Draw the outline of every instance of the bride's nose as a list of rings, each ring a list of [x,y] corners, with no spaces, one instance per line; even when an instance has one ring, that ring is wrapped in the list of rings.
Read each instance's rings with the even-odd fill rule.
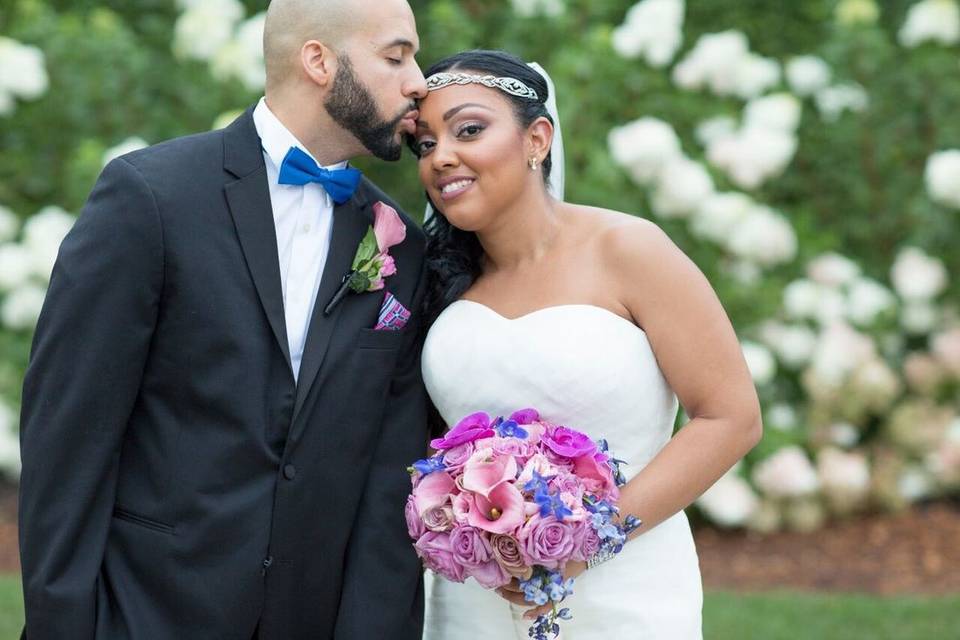
[[[439,139],[435,144],[433,151],[430,155],[433,168],[438,171],[458,166],[459,160],[454,148],[454,146]]]

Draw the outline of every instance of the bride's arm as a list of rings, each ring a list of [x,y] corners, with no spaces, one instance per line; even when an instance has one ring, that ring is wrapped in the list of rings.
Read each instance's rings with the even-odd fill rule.
[[[636,515],[644,523],[631,537],[639,536],[692,503],[761,440],[762,429],[759,401],[735,331],[712,288],[703,273],[655,224],[634,218],[604,238],[608,267],[626,310],[646,333],[663,374],[690,419],[644,469],[621,490],[620,515]]]

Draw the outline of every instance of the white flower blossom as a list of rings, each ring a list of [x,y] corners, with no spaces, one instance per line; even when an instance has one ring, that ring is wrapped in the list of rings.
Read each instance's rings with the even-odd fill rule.
[[[225,45],[229,42],[234,32],[234,28],[244,15],[244,6],[237,0],[206,0],[202,2],[191,2],[175,23],[173,49],[176,54],[181,57],[209,61]]]
[[[938,309],[927,300],[908,300],[901,309],[900,320],[900,324],[907,333],[911,335],[923,335],[931,333],[937,326],[939,322],[939,314]]]
[[[835,287],[852,283],[861,273],[861,268],[854,262],[846,257],[834,252],[829,252],[820,255],[809,262],[806,269],[808,275],[811,280],[825,286]]]
[[[838,22],[843,25],[873,24],[879,19],[879,8],[874,0],[841,0],[838,4],[835,10],[835,15]]]
[[[908,12],[906,20],[898,33],[899,42],[906,47],[915,47],[925,42],[934,42],[946,45],[952,45],[960,42],[960,7],[955,0],[922,0],[911,7]]]
[[[890,311],[896,307],[896,299],[893,293],[877,281],[867,278],[858,278],[850,285],[847,295],[847,317],[855,324],[862,326],[867,326],[873,323],[880,314]]]
[[[742,341],[741,348],[747,365],[755,384],[759,386],[765,385],[773,381],[776,375],[776,363],[772,354],[767,348],[754,342],[746,341]]]
[[[785,71],[788,83],[794,93],[804,97],[810,96],[823,89],[829,85],[832,74],[830,67],[821,57],[806,55],[793,58],[787,63]]]
[[[755,204],[749,196],[736,192],[713,193],[702,202],[691,218],[690,225],[691,230],[696,236],[720,243],[724,243],[736,227],[751,211]]]
[[[242,82],[249,91],[258,91],[264,88],[266,80],[265,64],[262,44],[265,21],[265,13],[260,13],[243,22],[238,29],[236,36],[219,49],[211,59],[211,71],[214,77],[221,80],[234,78]]]
[[[645,117],[622,126],[614,128],[608,136],[608,143],[614,160],[620,165],[628,169],[634,179],[641,185],[650,185],[668,162],[682,157],[680,141],[672,126],[661,120],[650,117]]]
[[[751,100],[747,104],[744,110],[744,125],[748,128],[758,127],[792,133],[796,131],[800,123],[802,108],[800,101],[790,93],[775,93]]]
[[[659,216],[666,218],[686,217],[694,212],[700,204],[714,192],[713,180],[705,168],[699,163],[684,157],[678,157],[667,163],[663,168],[657,178],[651,200],[652,210]]]
[[[643,0],[630,9],[623,24],[614,29],[612,36],[614,49],[624,58],[636,58],[642,56],[653,67],[660,68],[672,61],[683,41],[683,32],[684,0]]]
[[[7,291],[18,288],[28,281],[31,275],[32,255],[30,251],[22,245],[17,243],[5,243],[0,246],[0,291]]]
[[[724,475],[712,486],[697,499],[697,505],[707,516],[711,521],[721,526],[730,527],[744,526],[759,506],[759,499],[748,483],[732,469]]]
[[[818,340],[817,334],[808,327],[800,324],[791,325],[770,321],[763,324],[760,332],[760,336],[764,343],[772,349],[780,361],[789,368],[796,369],[807,364],[810,360],[816,347]],[[811,310],[809,314],[814,315],[815,310]]]
[[[818,383],[831,387],[838,387],[853,373],[866,363],[876,359],[876,345],[870,337],[857,331],[848,325],[838,321],[828,325],[822,333],[811,360],[810,369]]]
[[[36,214],[27,220],[23,229],[23,245],[30,250],[32,273],[44,280],[48,281],[59,250],[60,244],[75,222],[75,218],[61,208],[54,206],[49,206],[42,209]]]
[[[817,474],[806,453],[798,446],[793,445],[781,448],[775,453],[758,464],[754,467],[752,477],[754,483],[765,495],[775,498],[784,498],[799,497],[815,493],[819,488],[820,484]]]
[[[860,432],[851,424],[844,422],[839,422],[831,425],[828,429],[828,435],[832,443],[843,448],[850,448],[856,445],[860,438]]]
[[[102,159],[102,165],[105,166],[114,159],[131,152],[147,147],[149,143],[138,137],[129,137],[120,143],[106,150]]]
[[[795,258],[797,250],[797,237],[792,225],[780,214],[766,206],[757,205],[752,208],[749,214],[734,227],[728,240],[727,247],[734,255],[767,267],[788,262]]]
[[[902,497],[908,502],[915,502],[928,497],[932,494],[934,487],[934,483],[929,473],[917,464],[904,469],[899,476],[897,483],[897,489]]]
[[[738,187],[749,190],[758,188],[768,179],[781,175],[792,160],[797,150],[798,142],[794,134],[770,128],[753,126],[744,128],[732,135],[715,139],[707,150],[707,160],[714,166],[723,170]]]
[[[0,206],[0,243],[9,241],[16,237],[20,228],[20,220],[13,211],[6,207]]]
[[[730,30],[725,32],[703,35],[684,59],[674,67],[672,76],[675,84],[684,89],[691,90],[706,88],[719,96],[735,96],[745,99],[755,98],[779,83],[781,74],[779,64],[775,60],[764,58],[750,52],[746,36],[742,32]]]
[[[899,252],[891,270],[891,280],[897,293],[906,300],[919,301],[932,299],[941,293],[947,286],[947,270],[939,259],[929,256],[920,249],[915,247],[906,247]]]
[[[766,419],[764,423],[775,429],[782,431],[790,431],[795,429],[798,425],[798,418],[796,410],[788,404],[781,403],[772,406],[766,413]]]
[[[9,480],[18,481],[21,471],[20,444],[15,428],[17,420],[14,412],[4,401],[0,400],[0,470]]]
[[[924,177],[928,193],[935,202],[954,209],[960,209],[960,149],[953,149],[934,153],[927,161]]]
[[[738,124],[735,118],[728,116],[717,116],[701,122],[697,127],[695,131],[695,138],[703,147],[708,147],[716,141],[722,138],[735,134],[738,128]]]
[[[566,8],[563,0],[511,0],[512,7],[516,14],[523,17],[531,17],[538,16],[557,17],[564,13]]]
[[[869,97],[864,88],[856,84],[846,84],[827,87],[815,93],[815,102],[823,118],[829,122],[836,122],[845,111],[850,111],[854,113],[864,112],[869,107]]]
[[[0,312],[0,317],[3,325],[10,329],[20,331],[32,330],[35,326],[40,314],[46,293],[45,289],[34,284],[27,283],[12,291],[4,298]]]
[[[0,36],[0,94],[7,94],[25,100],[34,100],[45,94],[49,86],[49,80],[45,66],[44,54],[39,48],[28,45],[24,45],[8,37]]]

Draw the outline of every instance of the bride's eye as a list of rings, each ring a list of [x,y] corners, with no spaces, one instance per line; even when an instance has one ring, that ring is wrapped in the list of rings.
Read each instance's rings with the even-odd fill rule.
[[[425,155],[430,151],[431,151],[435,143],[433,140],[427,139],[422,139],[416,141],[415,145],[418,152],[421,157]]]
[[[460,127],[457,133],[458,137],[465,138],[470,138],[474,137],[480,133],[485,129],[485,126],[477,123],[469,123]]]

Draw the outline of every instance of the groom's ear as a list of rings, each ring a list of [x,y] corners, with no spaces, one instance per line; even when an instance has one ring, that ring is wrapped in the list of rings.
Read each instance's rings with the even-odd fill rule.
[[[528,127],[527,138],[527,158],[534,157],[542,162],[550,150],[554,133],[554,127],[546,117],[539,117]]]
[[[331,48],[316,40],[306,41],[300,51],[302,69],[308,77],[321,88],[327,88],[332,84],[337,68],[337,57]]]

